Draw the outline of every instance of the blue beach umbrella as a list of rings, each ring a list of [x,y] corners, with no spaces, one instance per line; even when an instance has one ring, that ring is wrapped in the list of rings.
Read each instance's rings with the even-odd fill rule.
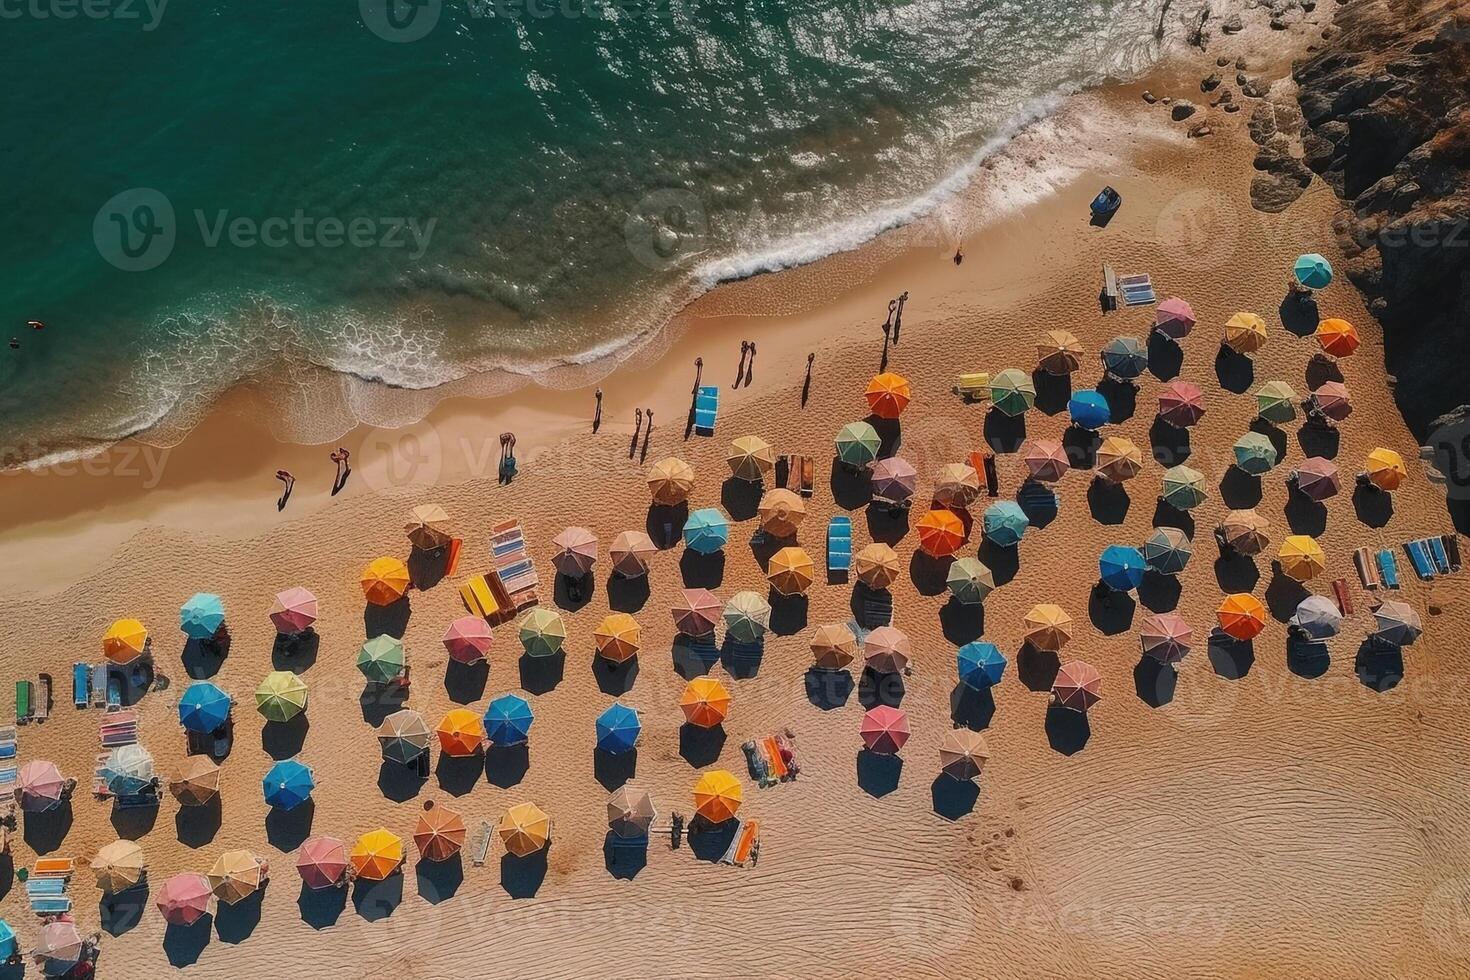
[[[1309,288],[1323,288],[1331,282],[1333,273],[1330,263],[1322,255],[1315,253],[1310,253],[1299,256],[1296,260],[1293,267],[1294,275],[1301,284]]]
[[[985,538],[999,547],[1014,547],[1020,542],[1024,533],[1029,526],[1029,519],[1019,505],[1013,501],[1000,501],[988,507],[983,514],[982,525]]]
[[[505,694],[491,701],[485,712],[483,719],[487,737],[494,746],[513,746],[527,742],[534,715],[529,703],[519,695]]]
[[[13,929],[5,920],[0,920],[0,960],[8,959],[17,953],[17,939]]]
[[[213,683],[201,680],[192,682],[180,698],[178,709],[180,723],[187,731],[200,734],[209,734],[224,725],[231,711],[232,698]]]
[[[1138,548],[1115,545],[1105,548],[1100,557],[1099,564],[1101,579],[1108,586],[1118,591],[1127,592],[1137,588],[1141,583],[1147,566],[1143,555]]]
[[[207,640],[214,637],[224,623],[225,613],[223,602],[220,596],[207,593],[197,593],[184,603],[180,611],[181,630],[190,638],[198,640]]]
[[[620,702],[616,702],[602,713],[595,722],[598,749],[609,754],[620,754],[633,748],[638,740],[641,730],[641,723],[636,712]]]
[[[1148,354],[1142,342],[1137,338],[1129,336],[1121,336],[1111,340],[1102,348],[1101,357],[1106,372],[1114,377],[1127,380],[1139,378],[1148,365]]]
[[[263,790],[266,803],[270,806],[286,810],[294,809],[309,799],[315,786],[314,776],[311,768],[294,759],[287,759],[274,764],[263,779]]]
[[[728,541],[729,535],[728,520],[722,512],[715,508],[702,508],[691,513],[686,522],[683,532],[685,542],[688,547],[701,554],[712,554],[724,548]]]
[[[961,682],[971,688],[979,690],[999,683],[1008,661],[993,643],[975,641],[968,643],[959,648],[957,656],[958,675]]]
[[[1095,390],[1083,389],[1074,393],[1068,403],[1068,411],[1073,424],[1087,430],[1097,430],[1111,420],[1111,409],[1105,397]]]

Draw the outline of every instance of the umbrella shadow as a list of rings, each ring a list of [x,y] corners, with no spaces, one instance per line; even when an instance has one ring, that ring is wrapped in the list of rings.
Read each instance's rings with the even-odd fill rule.
[[[849,606],[854,621],[864,629],[872,629],[890,622],[893,602],[891,593],[885,589],[874,589],[859,581],[853,584]]]
[[[680,557],[680,569],[684,588],[696,588],[717,589],[722,584],[726,558],[723,550],[707,555],[687,547]]]
[[[867,710],[880,705],[899,707],[906,692],[906,686],[902,674],[880,672],[869,666],[864,666],[857,685],[859,703]]]
[[[1176,507],[1161,497],[1157,500],[1152,522],[1153,527],[1172,527],[1182,530],[1192,540],[1196,532],[1196,522],[1189,512]]]
[[[1028,478],[1017,492],[1016,502],[1028,519],[1032,528],[1038,530],[1045,529],[1058,515],[1060,509],[1056,492],[1042,483]]]
[[[592,660],[592,671],[600,692],[614,697],[618,697],[628,692],[632,687],[639,673],[639,660],[636,656],[622,663],[617,663],[602,656],[595,656]]]
[[[24,812],[22,837],[27,846],[38,855],[44,855],[55,851],[62,845],[74,822],[72,803],[69,798],[63,798],[58,805],[45,812]]]
[[[268,843],[282,852],[290,852],[298,847],[310,836],[316,805],[312,799],[308,799],[289,811],[279,807],[271,807],[266,814],[265,823]]]
[[[1099,524],[1110,526],[1122,525],[1131,505],[1131,500],[1125,487],[1121,484],[1095,477],[1089,484],[1087,498],[1091,517]]]
[[[1337,427],[1311,422],[1298,427],[1297,440],[1304,456],[1310,457],[1315,456],[1331,460],[1336,459],[1340,452],[1341,437]]]
[[[1363,641],[1356,654],[1354,669],[1361,684],[1371,690],[1381,693],[1397,686],[1404,676],[1404,662],[1401,647],[1386,648],[1376,645],[1371,639]]]
[[[1113,636],[1128,631],[1131,627],[1137,603],[1131,594],[1117,591],[1099,582],[1090,590],[1088,612],[1092,623],[1104,636]]]
[[[413,546],[406,563],[414,587],[424,592],[435,587],[448,575],[448,548],[440,548],[426,551]]]
[[[1291,630],[1288,634],[1286,646],[1286,658],[1288,669],[1298,676],[1308,679],[1313,679],[1323,676],[1330,667],[1331,660],[1329,648],[1325,642],[1314,641]]]
[[[846,704],[854,688],[854,684],[851,674],[846,670],[824,670],[813,667],[808,668],[804,676],[804,684],[808,701],[820,710],[827,711],[842,707]]]
[[[1156,462],[1166,468],[1182,463],[1188,459],[1192,453],[1190,429],[1177,427],[1160,417],[1156,417],[1150,427],[1149,436],[1152,455]]]
[[[1040,693],[1050,693],[1060,667],[1060,661],[1056,652],[1040,650],[1028,642],[1024,642],[1016,657],[1017,675],[1023,685],[1029,690]]]
[[[1072,392],[1071,375],[1054,375],[1037,367],[1032,371],[1031,378],[1036,391],[1035,408],[1048,416],[1055,416],[1065,411]]]
[[[1392,518],[1394,511],[1392,494],[1378,489],[1365,481],[1359,481],[1355,487],[1352,498],[1356,516],[1361,523],[1370,528],[1381,528],[1386,526]]]
[[[553,594],[555,606],[570,612],[576,612],[591,602],[596,593],[596,578],[590,571],[577,579],[560,573],[556,574],[554,578]]]
[[[202,640],[190,637],[186,640],[182,653],[182,662],[186,675],[193,680],[209,679],[215,676],[221,668],[229,647],[228,635],[222,628],[223,642]]]
[[[721,755],[727,738],[723,725],[717,725],[710,728],[704,728],[685,722],[679,728],[679,754],[694,768],[699,769],[715,764]]]
[[[1061,441],[1065,453],[1072,468],[1082,470],[1090,470],[1096,466],[1098,450],[1102,441],[1098,433],[1075,425],[1069,425],[1064,431]]]
[[[764,643],[762,639],[752,643],[746,643],[735,640],[727,635],[721,647],[720,663],[733,678],[739,680],[748,679],[757,676],[764,655]]]
[[[624,752],[612,753],[595,747],[593,753],[594,775],[600,785],[610,792],[615,791],[636,776],[637,760],[637,750],[636,746]]]
[[[180,806],[175,815],[175,827],[177,840],[186,847],[197,849],[211,844],[222,826],[222,801],[220,795],[216,795],[201,805]]]
[[[1132,419],[1136,413],[1138,388],[1133,382],[1120,380],[1105,376],[1097,383],[1096,390],[1107,400],[1110,410],[1110,424],[1121,424]]]
[[[647,574],[631,577],[625,577],[614,572],[607,578],[606,589],[610,610],[616,612],[635,613],[642,610],[650,597],[650,582]]]
[[[1248,593],[1253,592],[1260,579],[1260,572],[1254,560],[1249,556],[1232,552],[1220,556],[1214,563],[1215,578],[1222,591],[1229,593]]]
[[[700,637],[677,633],[671,647],[671,657],[675,672],[686,681],[709,673],[718,662],[720,655],[712,634]]]
[[[1019,551],[1017,547],[1001,547],[988,539],[983,539],[979,547],[978,556],[981,562],[991,570],[992,577],[997,587],[1003,586],[1013,580],[1019,571]]]
[[[411,607],[409,598],[406,594],[394,602],[387,605],[378,605],[370,602],[365,605],[363,617],[365,639],[385,635],[402,639],[406,631],[411,615]]]
[[[263,884],[260,888],[233,905],[222,902],[218,903],[214,919],[215,932],[220,941],[233,946],[243,942],[251,936],[261,921],[262,905],[266,885]]]
[[[612,877],[619,880],[632,880],[647,866],[648,837],[623,838],[609,830],[605,836],[603,848],[605,868]]]
[[[1048,705],[1045,721],[1045,728],[1049,744],[1053,750],[1061,754],[1070,756],[1084,748],[1090,738],[1091,733],[1088,715],[1084,712],[1075,711],[1057,704]]]
[[[464,871],[462,855],[457,852],[446,860],[440,861],[420,860],[415,868],[417,894],[432,906],[454,897],[464,880]]]
[[[1219,483],[1218,487],[1222,502],[1230,509],[1246,509],[1256,507],[1263,498],[1263,484],[1261,478],[1232,465],[1227,468]]]
[[[763,490],[763,485],[759,482],[753,482],[730,476],[725,479],[721,486],[721,505],[732,520],[738,522],[749,520],[757,516],[759,503]]]
[[[297,902],[300,919],[314,930],[326,929],[336,924],[346,906],[349,889],[342,887],[312,889],[303,882],[300,887]]]
[[[302,711],[286,722],[267,721],[262,727],[261,737],[262,747],[272,760],[279,761],[295,757],[301,752],[310,726],[306,713]]]
[[[991,687],[974,688],[962,682],[957,682],[951,693],[950,699],[952,723],[978,732],[989,728],[996,709],[993,693]]]
[[[427,776],[421,775],[418,766],[385,759],[380,764],[378,783],[380,791],[385,798],[393,802],[404,802],[418,796],[427,780]]]
[[[948,570],[953,563],[952,557],[936,558],[920,550],[915,550],[909,564],[909,578],[921,596],[936,596],[946,591]]]
[[[1284,329],[1298,337],[1307,337],[1315,332],[1320,321],[1320,312],[1315,298],[1299,293],[1288,293],[1278,306],[1278,314]]]
[[[865,420],[872,426],[879,436],[880,442],[878,453],[878,458],[888,458],[897,454],[902,444],[902,427],[899,419],[890,419],[870,414]]]
[[[1252,642],[1236,640],[1217,627],[1211,633],[1208,641],[1207,652],[1212,668],[1217,675],[1229,680],[1241,680],[1248,674],[1255,661],[1255,655]]]
[[[1293,481],[1289,487],[1288,499],[1284,509],[1284,513],[1292,533],[1318,537],[1326,530],[1327,512],[1325,505],[1305,495]]]
[[[856,469],[838,461],[831,468],[829,484],[834,501],[840,509],[851,511],[866,506],[871,502],[872,494],[869,472],[865,469]]]
[[[1266,419],[1258,417],[1251,421],[1248,427],[1249,431],[1257,434],[1264,435],[1271,443],[1276,452],[1278,461],[1285,460],[1288,448],[1288,436],[1283,430],[1273,423]]]
[[[461,705],[473,703],[483,698],[487,684],[490,667],[488,660],[481,660],[474,663],[467,663],[450,657],[446,663],[444,681],[445,690],[451,701]]]
[[[435,768],[435,775],[441,791],[456,797],[462,797],[471,792],[478,783],[483,771],[483,761],[476,755],[464,757],[455,757],[440,752]]]
[[[278,633],[273,641],[271,657],[273,669],[287,671],[298,674],[305,672],[315,664],[320,646],[320,636],[312,627],[294,636],[288,636]]]
[[[696,815],[691,821],[688,836],[688,841],[691,851],[698,860],[717,864],[733,843],[740,826],[736,820],[726,820],[716,824],[712,824],[702,816]]]
[[[1175,669],[1158,661],[1151,657],[1141,656],[1133,671],[1136,695],[1151,708],[1159,708],[1170,703],[1174,699],[1177,687],[1178,675]]]
[[[941,609],[939,615],[943,634],[950,643],[960,646],[979,638],[984,633],[985,619],[984,607],[982,603],[963,603],[952,596]]]
[[[366,922],[371,923],[382,921],[392,915],[402,903],[403,895],[403,874],[395,873],[382,880],[356,879],[352,886],[351,897],[356,914]]]
[[[160,809],[155,799],[154,805],[122,808],[117,806],[111,807],[110,820],[115,832],[120,839],[137,841],[153,830]]]
[[[871,541],[887,544],[891,546],[895,545],[907,535],[910,529],[910,507],[891,507],[885,503],[871,502],[865,509],[866,520]]]
[[[931,804],[934,813],[944,819],[955,822],[973,811],[980,796],[980,787],[973,780],[957,780],[941,772],[931,784]]]
[[[1182,593],[1182,585],[1178,577],[1159,573],[1152,569],[1147,570],[1137,591],[1139,603],[1151,612],[1160,613],[1174,611],[1178,606]]]
[[[522,782],[529,769],[529,744],[524,742],[517,745],[498,746],[492,745],[485,751],[484,768],[487,781],[490,785],[502,788],[509,788]]]
[[[1219,349],[1215,361],[1215,369],[1218,382],[1223,389],[1236,394],[1245,394],[1254,383],[1254,364],[1250,357],[1239,353],[1222,344]]]
[[[566,655],[564,650],[559,650],[552,656],[533,656],[523,653],[517,661],[521,687],[530,694],[539,695],[548,693],[556,688],[563,680],[565,668]]]
[[[1027,437],[1027,429],[1024,416],[1009,416],[994,408],[986,413],[983,428],[983,436],[986,443],[994,453],[1001,454],[1018,452]]]
[[[1178,342],[1160,331],[1155,330],[1150,333],[1147,344],[1148,370],[1158,379],[1166,382],[1178,377],[1181,370],[1184,357],[1183,349]]]
[[[508,853],[503,855],[501,861],[501,886],[512,899],[525,899],[534,898],[539,891],[546,877],[548,868],[548,852],[552,843],[548,841],[546,846],[530,855],[520,858]]]
[[[667,550],[677,545],[681,539],[682,530],[688,518],[689,508],[687,502],[674,505],[652,504],[648,509],[645,524],[645,531],[658,549]]]
[[[207,913],[192,924],[187,926],[170,923],[166,927],[162,945],[168,962],[172,967],[181,968],[195,964],[209,944],[212,937],[211,916]]]
[[[115,937],[123,935],[137,926],[147,908],[150,890],[145,877],[139,884],[122,891],[103,896],[99,902],[100,928],[109,935]]]
[[[1345,380],[1339,365],[1335,361],[1319,351],[1309,360],[1304,373],[1304,379],[1309,390],[1314,390],[1329,381],[1341,382]]]
[[[1279,562],[1272,560],[1272,577],[1265,592],[1266,605],[1273,618],[1284,623],[1291,619],[1301,601],[1311,594],[1301,583],[1285,574]]]
[[[771,607],[770,631],[777,636],[791,636],[800,633],[807,628],[809,609],[809,598],[805,595],[784,595],[772,587],[768,594],[768,601]]]
[[[858,751],[856,757],[856,768],[858,785],[866,793],[875,798],[881,798],[897,790],[900,780],[904,761],[898,755],[885,755],[863,748]]]

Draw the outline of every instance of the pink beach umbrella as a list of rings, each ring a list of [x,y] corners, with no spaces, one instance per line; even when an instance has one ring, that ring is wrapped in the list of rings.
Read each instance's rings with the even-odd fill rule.
[[[1193,637],[1192,627],[1177,613],[1151,613],[1144,620],[1140,628],[1140,640],[1143,653],[1161,663],[1174,664],[1183,660],[1190,650]]]
[[[487,622],[478,616],[467,615],[454,620],[448,627],[443,637],[443,643],[450,657],[462,663],[471,664],[486,660],[493,641],[493,632]]]
[[[1337,494],[1341,488],[1337,465],[1324,457],[1312,456],[1302,461],[1292,474],[1292,478],[1301,492],[1312,500],[1321,502]]]
[[[212,892],[207,877],[196,873],[181,873],[168,878],[158,892],[156,904],[165,921],[172,925],[191,926],[207,913]]]
[[[585,527],[574,526],[566,529],[556,536],[552,542],[556,552],[553,558],[553,563],[558,571],[569,578],[580,579],[590,572],[598,557],[598,539]]]
[[[1340,422],[1346,419],[1352,412],[1351,395],[1346,385],[1338,381],[1326,381],[1310,393],[1310,405],[1320,414],[1330,420]]]
[[[687,636],[703,636],[713,633],[723,614],[723,605],[717,596],[706,588],[691,588],[682,590],[680,597],[671,609],[673,620],[678,632]]]
[[[342,884],[348,865],[347,847],[342,840],[328,836],[317,835],[309,838],[300,846],[297,855],[296,867],[304,883],[313,890],[335,887]]]
[[[1059,439],[1035,439],[1027,442],[1021,449],[1022,460],[1030,478],[1042,482],[1057,482],[1070,470],[1070,460],[1065,448]]]
[[[899,457],[889,457],[876,461],[870,468],[870,486],[873,494],[882,500],[897,503],[901,503],[912,497],[917,485],[917,470],[911,463]]]
[[[1176,297],[1170,297],[1161,302],[1156,309],[1156,320],[1155,329],[1166,336],[1178,340],[1188,335],[1196,324],[1195,314],[1188,302]]]
[[[1188,381],[1176,380],[1169,383],[1160,393],[1158,416],[1166,422],[1178,428],[1188,428],[1199,422],[1205,412],[1202,392],[1198,385]]]
[[[866,712],[861,723],[860,734],[866,749],[877,754],[890,755],[896,754],[909,739],[910,729],[906,713],[899,709],[886,705],[878,705]]]
[[[17,776],[22,810],[30,812],[45,812],[58,806],[65,792],[66,782],[56,765],[50,761],[34,760],[22,765]]]
[[[286,636],[295,636],[312,627],[319,615],[318,601],[313,593],[303,587],[293,587],[277,594],[268,615],[279,633]]]

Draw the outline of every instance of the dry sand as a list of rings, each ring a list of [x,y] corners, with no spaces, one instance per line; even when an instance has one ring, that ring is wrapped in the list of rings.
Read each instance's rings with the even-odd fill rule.
[[[60,681],[54,717],[21,730],[22,759],[51,758],[83,782],[65,817],[24,818],[12,851],[16,868],[41,851],[87,859],[119,833],[143,843],[155,887],[176,871],[203,871],[228,847],[249,846],[272,859],[276,877],[255,910],[227,910],[194,930],[166,930],[150,900],[136,925],[103,943],[106,976],[141,977],[175,961],[202,978],[286,969],[356,976],[1449,976],[1470,970],[1470,817],[1463,777],[1467,609],[1460,577],[1427,587],[1408,576],[1402,596],[1426,614],[1426,636],[1404,654],[1404,680],[1381,692],[1359,681],[1354,658],[1369,621],[1363,592],[1323,674],[1287,665],[1283,622],[1300,593],[1269,564],[1218,565],[1210,530],[1226,508],[1218,492],[1192,515],[1198,549],[1177,590],[1146,588],[1137,609],[1089,610],[1101,548],[1142,542],[1153,522],[1162,466],[1151,465],[1127,488],[1127,507],[1091,507],[1085,473],[1065,478],[1057,519],[1029,533],[979,617],[955,614],[921,556],[894,588],[896,623],[915,639],[914,674],[876,693],[901,700],[915,729],[898,768],[859,766],[858,723],[871,692],[855,682],[809,695],[806,627],[850,618],[851,587],[818,584],[806,604],[786,603],[753,678],[713,669],[735,696],[723,745],[682,744],[669,603],[681,584],[682,547],[657,555],[646,595],[608,582],[605,549],[591,601],[567,615],[571,633],[559,683],[523,674],[513,629],[499,628],[486,682],[448,685],[440,633],[462,610],[453,581],[413,595],[405,635],[415,674],[410,703],[433,723],[451,706],[527,686],[537,715],[525,768],[499,757],[483,772],[441,766],[417,792],[383,773],[352,655],[371,631],[355,576],[373,556],[407,553],[401,522],[412,503],[442,502],[467,538],[461,571],[485,566],[490,524],[520,517],[550,595],[549,539],[566,524],[589,524],[604,541],[647,520],[643,466],[627,457],[634,404],[656,409],[649,461],[678,453],[699,472],[694,505],[721,504],[727,440],[746,432],[818,458],[818,484],[800,541],[820,561],[825,522],[840,508],[829,485],[831,436],[864,411],[860,390],[877,367],[886,299],[912,293],[890,366],[913,379],[917,399],[903,419],[901,454],[919,466],[922,497],[935,470],[1002,434],[983,411],[948,394],[956,371],[1034,366],[1037,333],[1065,326],[1093,352],[1115,334],[1145,335],[1153,309],[1099,313],[1100,264],[1151,273],[1162,294],[1189,298],[1200,318],[1179,370],[1208,396],[1188,461],[1218,485],[1254,402],[1220,387],[1214,364],[1222,321],[1237,309],[1261,311],[1274,330],[1254,362],[1255,382],[1282,377],[1302,392],[1315,343],[1284,331],[1276,314],[1290,260],[1302,250],[1332,251],[1330,191],[1319,184],[1281,216],[1248,208],[1251,148],[1239,115],[1209,140],[1187,140],[1162,108],[1140,109],[1139,85],[1086,95],[1012,147],[966,199],[855,254],[718,290],[688,310],[663,355],[605,378],[606,422],[590,436],[590,388],[446,405],[418,426],[349,436],[358,468],[344,495],[328,498],[326,447],[279,447],[228,408],[165,458],[160,482],[119,472],[126,446],[103,458],[98,476],[33,476],[5,482],[7,655],[19,674],[49,671]],[[239,700],[218,826],[165,800],[155,819],[117,816],[85,793],[99,714],[66,704],[70,662],[98,656],[98,637],[112,618],[137,615],[153,628],[155,659],[172,684],[141,701],[143,740],[167,773],[185,753],[173,705],[185,682],[177,606],[201,588],[225,595],[234,643],[214,679]],[[624,688],[646,723],[632,781],[651,790],[661,813],[690,812],[693,780],[716,763],[745,777],[740,742],[788,725],[798,733],[802,778],[767,790],[746,782],[745,814],[763,821],[763,851],[755,869],[720,868],[656,837],[637,876],[621,881],[604,866],[604,797],[618,774],[594,771],[593,719]],[[400,882],[348,896],[342,911],[302,908],[290,853],[309,831],[350,838],[381,824],[405,836],[429,797],[491,822],[511,803],[535,800],[556,820],[544,872],[503,864],[498,843],[487,866],[448,873],[413,862]],[[1320,538],[1330,565],[1317,584],[1352,575],[1350,550],[1447,530],[1441,491],[1427,483],[1383,377],[1381,332],[1348,284],[1321,292],[1322,311],[1358,323],[1366,343],[1342,368],[1357,405],[1333,450],[1348,480],[1376,444],[1400,450],[1412,469],[1383,528],[1363,522],[1349,490],[1328,503]],[[292,662],[311,686],[310,727],[265,733],[249,697],[273,658],[265,608],[279,587],[310,586],[324,607],[315,663]],[[974,801],[938,776],[937,745],[952,721],[955,645],[982,633],[1014,660],[990,705],[964,698],[957,713],[987,734],[993,754]],[[1048,714],[1046,657],[1016,657],[1024,611],[1036,600],[1058,601],[1078,622],[1064,658],[1086,658],[1105,678],[1087,733]],[[1171,685],[1138,670],[1137,624],[1148,609],[1177,605],[1201,639]],[[1211,656],[1202,643],[1222,593],[1243,587],[1268,600],[1275,615],[1248,657]],[[591,633],[611,597],[638,608],[646,642],[632,679],[595,666]],[[314,807],[283,821],[267,817],[258,782],[272,758],[298,754],[319,777]],[[694,355],[724,394],[717,438],[682,438]],[[718,593],[764,587],[748,518],[734,525]],[[1286,462],[1262,481],[1260,511],[1287,534],[1286,473],[1314,441],[1291,424]],[[1094,163],[1020,210],[996,215],[992,201],[1063,174],[1081,145]],[[1132,417],[1108,429],[1148,446],[1160,379],[1144,377]],[[517,430],[524,474],[507,488],[493,482],[497,434]],[[1104,181],[1120,189],[1126,205],[1107,229],[1088,227],[1086,203]],[[8,870],[0,909],[29,944],[36,927]],[[284,464],[303,479],[289,508],[276,516],[270,472]],[[759,344],[753,385],[731,390],[741,337]],[[856,546],[893,531],[882,515],[855,508]],[[1054,411],[1027,415],[1026,436],[1061,436],[1066,420]],[[89,874],[73,883],[83,927],[99,921]],[[809,404],[799,404],[806,352],[818,354]],[[1188,91],[1190,75],[1151,77],[1154,91]],[[1002,495],[1016,490],[1018,458],[1002,455]],[[1090,357],[1072,385],[1092,386],[1100,372]],[[965,264],[950,263],[957,228],[965,234]],[[907,563],[916,551],[912,532],[895,545]]]

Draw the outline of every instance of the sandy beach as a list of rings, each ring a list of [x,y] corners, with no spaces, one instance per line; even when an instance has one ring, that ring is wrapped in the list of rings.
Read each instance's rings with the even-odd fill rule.
[[[1334,197],[1320,181],[1280,215],[1251,209],[1249,112],[1210,115],[1213,135],[1193,140],[1141,91],[1199,99],[1200,65],[1178,61],[1137,82],[1083,94],[1015,140],[971,188],[931,218],[807,267],[720,287],[686,309],[663,338],[611,374],[592,369],[491,400],[446,400],[421,422],[348,433],[355,473],[335,498],[327,446],[277,443],[257,392],[239,390],[181,444],[165,450],[130,440],[90,462],[0,479],[0,577],[14,674],[59,679],[52,718],[20,729],[20,759],[49,758],[82,783],[64,814],[23,815],[0,881],[0,911],[28,945],[37,927],[13,874],[41,853],[87,860],[118,835],[143,845],[153,888],[177,871],[205,871],[225,849],[248,846],[272,861],[273,879],[257,904],[225,909],[192,929],[166,928],[150,897],[136,918],[99,908],[86,870],[71,885],[83,930],[105,925],[99,971],[130,979],[177,965],[202,978],[278,969],[399,977],[560,976],[1456,976],[1470,969],[1470,801],[1464,788],[1468,605],[1460,576],[1422,584],[1406,571],[1402,596],[1426,621],[1395,685],[1359,675],[1355,657],[1371,621],[1351,552],[1450,531],[1441,488],[1428,482],[1384,376],[1381,331],[1345,280],[1318,292],[1322,312],[1357,324],[1364,346],[1340,365],[1355,411],[1332,437],[1288,424],[1284,462],[1260,481],[1258,510],[1272,522],[1272,548],[1253,563],[1215,560],[1230,448],[1254,417],[1253,387],[1280,378],[1305,393],[1317,342],[1284,330],[1278,312],[1292,260],[1303,251],[1333,252]],[[867,414],[861,391],[879,366],[886,301],[908,290],[902,334],[887,363],[914,383],[897,452],[917,466],[924,501],[940,466],[994,445],[1003,499],[1020,486],[1019,437],[1062,437],[1066,400],[1046,399],[1015,428],[949,393],[957,372],[1035,367],[1038,333],[1071,329],[1089,352],[1071,388],[1098,383],[1097,350],[1114,335],[1147,335],[1153,307],[1099,311],[1104,262],[1190,301],[1199,318],[1176,374],[1203,387],[1207,412],[1183,446],[1153,432],[1163,360],[1107,429],[1157,453],[1121,497],[1093,493],[1083,471],[1061,481],[1056,519],[1027,533],[1011,564],[985,550],[1000,585],[977,614],[957,611],[915,537],[832,476],[831,442],[839,426]],[[895,622],[915,643],[913,674],[878,686],[810,675],[809,629],[851,619],[852,586],[817,582],[805,602],[783,602],[757,669],[712,667],[734,696],[722,743],[680,733],[681,663],[668,610],[687,572],[682,545],[656,555],[645,592],[609,580],[608,543],[649,521],[645,466],[673,454],[696,468],[693,506],[723,506],[735,518],[716,593],[766,589],[746,487],[726,482],[728,441],[748,433],[817,460],[816,490],[798,540],[820,563],[827,518],[850,513],[857,546],[891,540],[908,572],[893,587]],[[141,737],[166,775],[185,758],[175,702],[188,681],[177,607],[200,589],[224,596],[232,644],[211,678],[237,699],[218,816],[177,806],[119,814],[87,793],[101,712],[73,710],[64,689],[73,660],[99,658],[99,636],[116,617],[142,619],[167,686],[139,702]],[[499,753],[467,767],[442,759],[420,787],[382,766],[354,653],[373,627],[356,578],[377,555],[407,556],[406,511],[424,501],[443,504],[465,541],[459,577],[413,593],[403,634],[414,676],[408,703],[433,724],[450,708],[518,690],[537,712],[525,761]],[[462,610],[457,578],[489,566],[488,528],[520,519],[552,605],[551,537],[568,525],[588,525],[604,545],[592,596],[564,614],[570,635],[555,677],[521,658],[513,626],[497,627],[487,677],[452,670],[439,637]],[[493,823],[508,805],[532,800],[555,820],[544,867],[505,860],[498,841],[484,867],[437,868],[412,856],[402,878],[325,902],[304,899],[290,854],[309,833],[354,837],[381,824],[406,838],[428,798]],[[606,866],[604,797],[623,778],[650,791],[661,815],[691,812],[697,775],[718,766],[742,776],[746,814],[762,821],[762,852],[755,868],[720,867],[655,835],[635,876]],[[1275,546],[1292,529],[1317,536],[1328,558],[1314,591],[1348,578],[1357,608],[1321,665],[1288,664],[1285,622],[1306,590],[1272,569]],[[309,725],[265,726],[249,696],[273,662],[270,599],[292,584],[315,590],[323,607],[316,656],[281,661],[309,684]],[[1175,588],[1151,580],[1137,597],[1102,607],[1093,596],[1099,552],[1109,544],[1139,545],[1157,522],[1187,524],[1197,550]],[[1082,726],[1047,709],[1057,658],[1018,654],[1025,611],[1038,600],[1061,604],[1077,627],[1060,660],[1085,659],[1103,674],[1103,698]],[[1141,667],[1136,628],[1146,612],[1174,609],[1192,624],[1198,643],[1174,677]],[[595,765],[593,719],[617,698],[641,712],[645,726],[631,771],[610,774]],[[1257,594],[1272,614],[1248,655],[1204,648],[1223,593]],[[787,727],[796,732],[801,778],[766,790],[747,780],[741,742]],[[914,729],[897,766],[859,761],[862,710],[878,700],[901,703]],[[984,730],[992,755],[975,794],[939,775],[938,744],[956,723]],[[1272,330],[1246,378],[1216,369],[1221,324],[1238,309],[1260,312]],[[267,813],[259,782],[272,760],[293,756],[315,767],[314,804],[288,815]],[[1012,660],[990,703],[955,686],[955,646],[983,635]],[[615,604],[640,620],[644,644],[635,666],[615,673],[594,662],[592,629]],[[1335,457],[1346,485],[1318,514],[1290,504],[1285,476],[1307,454]],[[1410,469],[1389,510],[1354,496],[1349,481],[1377,445],[1400,451]],[[1207,476],[1210,500],[1185,517],[1155,509],[1164,466],[1185,460]],[[696,356],[722,398],[716,437],[685,436]],[[1087,204],[1105,182],[1120,190],[1125,206],[1105,229],[1089,226]],[[499,433],[515,431],[522,474],[507,487],[495,482]],[[629,448],[638,407],[656,419],[645,460]],[[285,466],[299,479],[288,508],[277,514],[272,472]],[[758,345],[751,384],[732,389],[742,338]],[[591,433],[593,387],[604,390],[604,422]],[[801,399],[808,352],[817,355],[808,399]]]

